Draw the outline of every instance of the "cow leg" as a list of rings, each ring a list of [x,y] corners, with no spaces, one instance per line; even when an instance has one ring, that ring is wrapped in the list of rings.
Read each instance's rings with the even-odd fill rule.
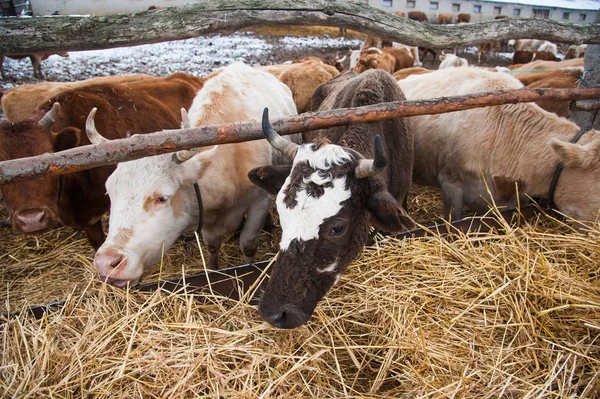
[[[35,77],[39,79],[43,79],[43,77],[41,69],[41,58],[38,54],[34,54],[30,56],[30,59],[32,64],[34,76]]]
[[[3,64],[5,57],[2,55],[0,55],[0,73],[3,80],[6,80],[6,77],[4,69]]]
[[[262,196],[252,203],[248,210],[246,222],[242,231],[240,238],[240,247],[248,263],[253,263],[259,243],[260,233],[264,224],[265,219],[270,210],[271,200],[268,196]]]
[[[447,219],[445,220],[454,221],[462,219],[463,213],[462,211],[464,203],[463,200],[463,194],[462,189],[458,186],[454,184],[450,183],[445,183],[440,186],[441,191],[443,207],[443,216]]]
[[[105,237],[102,226],[102,222],[99,221],[94,224],[89,224],[84,227],[84,232],[86,233],[88,241],[96,252],[104,242]]]
[[[222,239],[220,235],[213,232],[209,231],[209,229],[203,228],[202,233],[203,240],[206,245],[209,254],[208,259],[208,268],[215,270],[219,268],[219,253]]]

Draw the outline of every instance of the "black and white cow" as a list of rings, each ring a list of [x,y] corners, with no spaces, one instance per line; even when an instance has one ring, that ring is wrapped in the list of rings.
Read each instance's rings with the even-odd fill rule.
[[[413,136],[411,124],[407,119],[396,119],[338,127],[305,134],[303,146],[282,139],[271,126],[266,111],[263,117],[263,131],[272,145],[293,160],[292,166],[266,166],[252,170],[249,174],[251,181],[277,196],[276,204],[282,229],[280,251],[272,268],[271,277],[259,304],[260,316],[274,326],[281,328],[294,328],[308,322],[318,302],[339,279],[348,266],[361,251],[369,235],[369,226],[373,225],[384,231],[395,232],[412,228],[414,223],[402,206],[411,182],[413,162]],[[343,74],[319,86],[313,97],[313,106],[320,110],[353,107],[405,99],[393,76],[381,70],[370,70],[358,75],[351,73]]]

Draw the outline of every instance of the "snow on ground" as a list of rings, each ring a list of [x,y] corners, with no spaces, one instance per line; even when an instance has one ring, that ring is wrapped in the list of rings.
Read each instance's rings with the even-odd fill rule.
[[[310,55],[314,51],[325,49],[340,50],[340,54],[351,48],[358,48],[362,41],[340,38],[318,37],[286,37],[269,41],[252,33],[240,32],[225,36],[219,35],[129,47],[101,50],[70,52],[67,58],[55,55],[42,62],[42,70],[47,81],[72,81],[104,76],[143,73],[158,76],[164,76],[177,72],[184,72],[199,76],[203,76],[234,62],[244,62],[252,66],[265,65],[282,62],[276,53],[282,49],[292,50]],[[6,89],[24,83],[35,83],[30,59],[16,60],[7,58],[4,63],[8,81],[0,81],[0,89]]]

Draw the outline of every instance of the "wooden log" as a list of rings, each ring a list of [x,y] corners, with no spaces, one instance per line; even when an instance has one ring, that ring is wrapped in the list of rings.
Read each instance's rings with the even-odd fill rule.
[[[83,146],[60,152],[0,162],[0,184],[38,176],[71,173],[100,166],[181,150],[218,144],[223,144],[262,139],[262,130],[260,122],[246,121],[227,124],[186,129],[168,130],[149,134],[135,135],[129,138],[109,141],[96,145]],[[489,92],[425,100],[392,102],[354,108],[347,108],[310,113],[272,120],[272,125],[282,135],[292,134],[363,122],[371,122],[387,119],[428,114],[437,114],[482,107],[552,99],[557,100],[578,100],[594,98],[600,98],[600,88],[552,89],[528,89],[524,89]]]

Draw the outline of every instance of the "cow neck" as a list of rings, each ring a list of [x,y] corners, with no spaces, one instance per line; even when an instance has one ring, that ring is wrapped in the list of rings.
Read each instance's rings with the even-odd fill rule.
[[[193,184],[197,202],[199,211],[198,224],[196,232],[197,232],[198,236],[200,236],[203,225],[203,203],[201,193],[197,182]]]
[[[564,169],[564,164],[560,160],[556,167],[550,186],[548,194],[547,203],[543,205],[549,209],[558,210],[554,201],[554,197],[558,182],[561,174]],[[577,143],[585,133],[587,130],[581,127],[578,133],[569,141],[573,144]]]

